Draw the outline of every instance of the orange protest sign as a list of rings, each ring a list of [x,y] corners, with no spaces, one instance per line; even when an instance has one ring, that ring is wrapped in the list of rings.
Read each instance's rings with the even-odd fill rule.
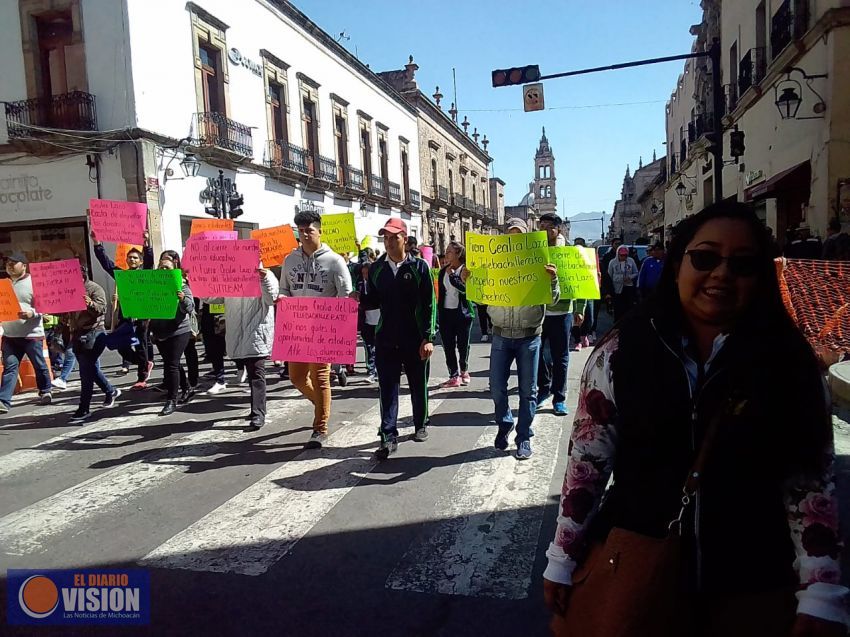
[[[190,236],[203,232],[210,231],[232,231],[234,228],[234,221],[231,219],[219,219],[215,218],[211,219],[205,219],[197,218],[192,220],[190,232]]]
[[[292,227],[287,224],[275,227],[251,231],[251,238],[260,241],[260,258],[264,267],[270,267],[282,265],[284,260],[298,245]]]
[[[127,254],[132,248],[142,253],[143,247],[142,245],[137,245],[125,243],[119,243],[116,248],[115,261],[115,266],[122,270],[127,270],[129,267],[127,263]]]
[[[19,302],[15,293],[10,279],[0,279],[0,321],[10,321],[19,319],[18,313],[22,311]]]

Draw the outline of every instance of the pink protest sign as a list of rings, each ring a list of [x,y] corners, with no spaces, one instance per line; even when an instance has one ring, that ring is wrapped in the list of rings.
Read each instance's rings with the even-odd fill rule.
[[[181,260],[181,266],[184,271],[189,271],[191,267],[195,242],[199,240],[213,240],[220,241],[225,240],[229,241],[238,239],[238,231],[206,231],[190,236],[187,240]]]
[[[278,299],[272,359],[293,362],[354,364],[356,358],[358,303],[349,298],[302,297],[283,297]]]
[[[433,255],[434,257],[433,247],[429,246],[421,246],[419,247],[421,258],[424,259],[428,264],[429,268],[433,267]]]
[[[202,298],[225,297],[223,298],[256,297],[261,296],[260,281],[258,271],[260,259],[259,240],[192,240],[192,246],[190,284],[194,296]]]
[[[54,314],[81,311],[86,309],[85,298],[86,294],[79,259],[66,259],[68,260],[34,263],[30,264],[30,274],[32,278],[34,302],[34,306],[39,313]]]
[[[133,244],[142,244],[144,240],[144,235],[147,225],[147,205],[142,203],[95,199],[91,199],[89,212],[91,227],[97,240],[117,243],[122,242]]]

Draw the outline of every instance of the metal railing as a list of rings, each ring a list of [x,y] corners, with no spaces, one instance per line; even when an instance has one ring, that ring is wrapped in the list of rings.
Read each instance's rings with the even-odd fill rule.
[[[336,161],[333,159],[319,155],[318,158],[318,174],[316,176],[328,182],[337,183],[339,178],[337,171]]]
[[[749,50],[740,61],[739,68],[738,85],[739,95],[743,95],[743,93],[751,87],[759,84],[766,74],[766,61],[764,47],[757,47]]]
[[[97,131],[95,96],[80,90],[68,93],[40,98],[4,103],[9,137],[14,138],[35,136],[41,133],[37,128],[45,128],[84,131]]]
[[[394,182],[388,181],[388,187],[389,199],[396,202],[401,202],[401,188],[400,184]]]
[[[409,206],[419,209],[421,205],[421,200],[419,191],[410,189],[409,192],[410,197],[409,198]]]
[[[367,191],[366,190],[364,182],[364,175],[363,171],[352,166],[346,166],[346,184],[349,188],[363,192]]]
[[[309,174],[307,159],[307,151],[301,147],[291,144],[284,140],[268,140],[268,148],[267,163],[273,167],[280,167],[303,174]]]
[[[375,196],[382,197],[386,197],[386,192],[385,183],[382,177],[372,174],[369,178],[369,194]]]
[[[785,0],[781,5],[771,20],[771,59],[775,59],[793,40],[801,38],[808,29],[810,15],[809,0]]]
[[[438,186],[438,196],[437,198],[439,201],[447,203],[448,201],[448,191],[447,187],[443,186]]]
[[[211,112],[198,112],[197,117],[197,145],[219,148],[245,156],[251,156],[253,152],[252,137],[251,129],[247,126],[230,119],[221,113]]]

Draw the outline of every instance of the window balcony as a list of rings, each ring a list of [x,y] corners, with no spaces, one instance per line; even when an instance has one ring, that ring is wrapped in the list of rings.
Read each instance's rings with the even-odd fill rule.
[[[388,187],[389,199],[394,202],[401,202],[401,188],[400,184],[394,182],[388,181]]]
[[[267,164],[272,167],[284,168],[291,171],[306,175],[309,174],[307,162],[307,150],[289,143],[284,140],[269,140],[268,145]]]
[[[409,192],[410,195],[409,200],[409,205],[414,208],[419,209],[421,206],[421,200],[419,192],[411,189]]]
[[[369,179],[369,194],[376,197],[386,197],[386,190],[385,183],[382,177],[372,174]]]
[[[775,59],[793,40],[801,38],[808,29],[810,15],[809,0],[785,0],[771,20],[771,58]]]
[[[743,57],[739,65],[738,87],[739,95],[743,95],[743,93],[751,87],[759,84],[766,74],[766,61],[764,47],[757,47],[749,50]]]
[[[351,189],[360,192],[365,192],[366,188],[364,182],[364,175],[363,171],[352,166],[346,166],[346,185]]]
[[[448,203],[448,191],[447,187],[443,186],[438,186],[438,194],[437,198],[439,202]]]
[[[318,174],[313,175],[325,181],[332,183],[338,183],[338,177],[336,161],[333,159],[319,155],[317,156],[318,162]]]
[[[31,137],[49,133],[38,128],[82,131],[97,131],[95,100],[93,95],[80,91],[75,91],[69,93],[40,98],[5,103],[8,134],[10,138]]]
[[[228,118],[221,113],[209,112],[201,112],[197,114],[197,146],[212,147],[224,150],[248,157],[253,156],[252,133],[249,127]]]

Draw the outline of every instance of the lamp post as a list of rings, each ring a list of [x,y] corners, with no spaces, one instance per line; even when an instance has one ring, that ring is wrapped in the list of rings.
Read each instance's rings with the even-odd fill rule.
[[[218,178],[208,178],[206,187],[201,193],[201,200],[209,201],[211,205],[205,207],[205,213],[217,218],[224,218],[235,219],[243,214],[241,207],[244,203],[244,197],[237,190],[235,184],[229,178],[225,180],[223,171],[219,170]]]

